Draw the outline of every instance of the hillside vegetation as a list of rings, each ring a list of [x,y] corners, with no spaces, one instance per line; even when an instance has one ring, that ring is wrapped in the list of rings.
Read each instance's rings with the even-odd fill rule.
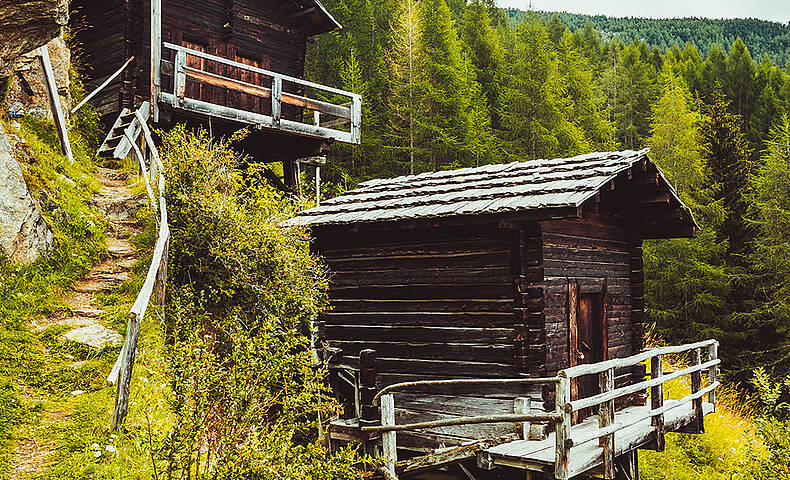
[[[556,15],[571,31],[581,30],[588,24],[605,38],[629,42],[635,38],[642,40],[663,50],[675,46],[682,48],[689,42],[702,52],[708,52],[714,43],[723,46],[731,44],[740,37],[748,47],[753,56],[759,59],[766,55],[778,65],[785,66],[790,62],[790,20],[786,24],[752,18],[744,19],[684,18],[659,19],[631,17],[611,17],[603,15],[588,15],[563,12],[550,12],[544,11],[526,12],[514,9],[506,9],[506,15],[516,21],[524,21],[529,14],[535,14],[546,22]]]

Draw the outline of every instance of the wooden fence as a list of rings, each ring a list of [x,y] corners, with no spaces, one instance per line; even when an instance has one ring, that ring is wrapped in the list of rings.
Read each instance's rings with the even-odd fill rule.
[[[714,339],[691,344],[651,349],[629,357],[575,366],[558,372],[557,377],[510,379],[464,379],[408,382],[389,385],[376,394],[373,402],[380,405],[381,423],[376,426],[362,426],[361,431],[381,432],[384,463],[382,473],[389,478],[395,478],[395,463],[397,459],[396,432],[444,426],[469,424],[523,422],[522,438],[527,440],[528,422],[552,422],[555,428],[555,478],[564,480],[593,468],[600,459],[600,454],[574,460],[574,468],[569,469],[569,458],[573,447],[597,440],[603,451],[603,478],[615,479],[614,448],[615,436],[617,432],[649,419],[655,434],[657,449],[664,450],[664,414],[668,411],[691,403],[693,407],[692,426],[697,433],[703,431],[703,413],[702,400],[707,393],[710,403],[716,404],[715,390],[717,386],[718,342]],[[514,402],[514,414],[451,418],[433,421],[396,425],[394,391],[452,384],[506,384],[555,384],[555,411],[543,413],[530,413],[528,398],[516,398]],[[614,386],[615,370],[632,367],[647,360],[651,361],[651,379],[616,388]],[[681,399],[664,404],[663,384],[685,375],[691,375],[691,393]],[[587,375],[598,375],[600,392],[594,396],[571,400],[571,381]],[[650,408],[627,409],[622,413],[615,411],[615,399],[628,397],[646,390],[650,392]],[[592,407],[598,408],[598,429],[573,429],[573,413]],[[691,353],[691,365],[665,375],[662,371],[661,364],[663,355]],[[702,372],[708,372],[708,386],[702,387]],[[702,362],[703,352],[708,356],[707,361]],[[628,450],[639,445],[624,447]]]
[[[152,210],[158,214],[157,218],[158,234],[152,260],[142,287],[130,311],[124,344],[117,360],[107,380],[112,385],[118,382],[111,426],[112,430],[123,423],[128,411],[129,391],[137,344],[140,326],[153,294],[156,305],[163,305],[167,272],[167,260],[170,234],[165,196],[165,183],[164,168],[153,140],[151,132],[147,124],[147,116],[142,113],[150,110],[141,108],[135,112],[136,119],[140,126],[148,154],[148,162],[130,128],[124,132],[139,161],[141,173]]]

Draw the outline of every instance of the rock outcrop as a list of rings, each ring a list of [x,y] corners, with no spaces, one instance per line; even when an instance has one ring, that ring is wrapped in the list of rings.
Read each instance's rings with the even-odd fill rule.
[[[5,102],[16,115],[33,115],[52,120],[52,116],[47,87],[43,70],[37,50],[33,51],[21,56],[14,69],[15,77],[7,93]],[[67,120],[71,106],[70,83],[69,73],[71,56],[70,51],[61,37],[56,37],[47,43],[48,50],[62,108]]]
[[[54,244],[52,232],[48,225],[40,213],[29,192],[20,167],[14,155],[13,149],[2,127],[0,125],[0,187],[0,245],[0,253],[17,263],[24,263],[31,262],[41,255],[45,255],[51,251]]]
[[[17,60],[20,56],[46,43],[58,35],[61,27],[68,24],[68,0],[2,0],[0,4],[0,80],[10,76]]]

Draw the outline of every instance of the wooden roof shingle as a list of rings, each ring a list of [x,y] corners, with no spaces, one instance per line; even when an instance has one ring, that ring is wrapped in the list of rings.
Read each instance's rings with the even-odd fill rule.
[[[566,158],[532,160],[418,174],[385,179],[375,179],[360,184],[358,188],[323,202],[320,206],[305,211],[285,224],[310,226],[381,222],[405,219],[431,218],[464,215],[497,214],[550,208],[577,207],[597,194],[604,185],[639,162],[647,159],[648,149],[638,151],[598,152]],[[680,207],[690,214],[657,168],[662,182]]]

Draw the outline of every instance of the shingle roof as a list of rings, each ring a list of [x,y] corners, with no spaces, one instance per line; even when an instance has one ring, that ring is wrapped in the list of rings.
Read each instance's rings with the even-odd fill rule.
[[[546,160],[542,159],[426,173],[364,182],[356,189],[325,201],[318,207],[304,211],[286,223],[293,225],[320,225],[343,224],[464,215],[493,214],[562,207],[577,207],[595,195],[607,182],[647,157],[647,149],[639,151],[598,152],[571,157]],[[678,203],[682,204],[670,186],[670,191]]]

